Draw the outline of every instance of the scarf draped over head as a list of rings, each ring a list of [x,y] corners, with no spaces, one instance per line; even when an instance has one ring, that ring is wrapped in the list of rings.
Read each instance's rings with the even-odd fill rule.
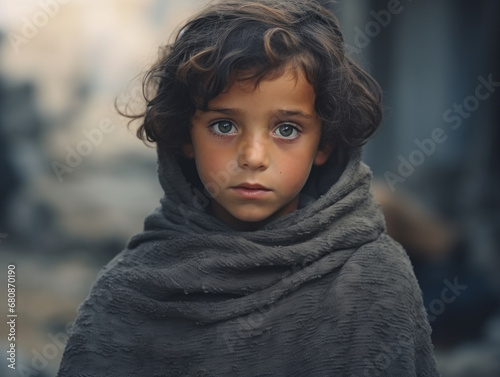
[[[208,213],[209,196],[200,184],[192,161],[165,155],[159,147],[159,178],[165,194],[158,209],[146,218],[144,231],[131,239],[126,249],[102,270],[87,299],[80,308],[60,367],[59,376],[410,376],[437,376],[430,340],[430,330],[417,283],[404,250],[386,235],[383,216],[370,191],[371,171],[361,160],[361,148],[356,148],[345,154],[332,155],[324,166],[314,167],[300,195],[299,209],[274,220],[258,230],[250,232],[235,231]]]

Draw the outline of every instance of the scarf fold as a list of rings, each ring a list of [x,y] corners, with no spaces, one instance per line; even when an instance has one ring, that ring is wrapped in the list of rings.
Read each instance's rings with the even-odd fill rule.
[[[377,293],[355,290],[356,307],[341,303],[350,286],[343,291],[337,281],[347,277],[366,278],[358,272],[365,261],[356,262],[361,250],[371,250],[372,258],[384,258],[388,248],[400,267],[391,278],[396,286],[401,285],[409,288],[408,309],[382,307],[381,314],[394,313],[394,320],[401,317],[403,329],[390,330],[390,340],[402,334],[414,339],[413,331],[424,331],[418,346],[424,350],[423,354],[404,343],[404,360],[387,376],[436,375],[429,337],[429,329],[411,266],[404,252],[391,241],[384,241],[383,252],[378,256],[376,244],[387,238],[383,216],[370,191],[371,171],[361,160],[361,148],[353,149],[345,157],[332,155],[325,165],[314,168],[302,192],[298,210],[276,219],[257,231],[249,232],[235,231],[206,212],[209,200],[197,178],[192,162],[166,155],[158,148],[160,182],[165,192],[159,208],[145,220],[144,231],[131,239],[126,249],[104,268],[80,311],[65,352],[59,376],[72,376],[77,367],[84,368],[83,376],[126,376],[221,375],[242,376],[265,375],[274,376],[341,375],[348,370],[366,371],[365,361],[376,356],[375,336],[377,331],[367,330],[362,351],[348,357],[348,350],[360,335],[358,327],[369,329],[363,319],[373,300],[380,295],[385,300],[386,286]],[[323,352],[305,357],[302,341],[313,348],[332,342],[344,342],[338,348],[347,359],[343,360],[338,354],[325,356]],[[328,340],[322,340],[323,332],[315,338],[301,339],[318,330],[301,335],[307,318],[321,328],[326,317],[332,325]],[[260,325],[250,327],[258,340],[248,340],[254,335],[242,334],[249,326],[247,320],[258,313],[263,318]],[[338,308],[321,309],[328,291],[338,298]],[[425,361],[421,367],[427,374],[416,374],[416,359]],[[330,375],[332,366],[339,368],[346,362],[352,365]],[[305,362],[302,367],[293,368],[295,361],[292,355]],[[271,355],[262,355],[255,347],[260,345]],[[277,359],[257,365],[259,360],[266,360],[274,354]],[[370,279],[378,282],[380,271],[375,271]],[[275,337],[267,338],[261,334],[273,332]],[[313,374],[303,374],[306,365]],[[148,355],[140,353],[141,348],[147,349]],[[387,269],[383,264],[373,269]],[[142,362],[137,359],[138,351],[142,356]]]

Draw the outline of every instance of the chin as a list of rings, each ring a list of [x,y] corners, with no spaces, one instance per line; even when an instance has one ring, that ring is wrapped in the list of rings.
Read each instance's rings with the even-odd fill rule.
[[[244,222],[253,223],[257,223],[262,222],[268,219],[271,216],[257,216],[247,215],[243,215],[241,216],[233,216],[238,220]]]
[[[256,223],[264,221],[268,219],[273,215],[268,213],[263,213],[259,211],[239,211],[241,212],[231,214],[236,218],[236,219],[243,222]]]

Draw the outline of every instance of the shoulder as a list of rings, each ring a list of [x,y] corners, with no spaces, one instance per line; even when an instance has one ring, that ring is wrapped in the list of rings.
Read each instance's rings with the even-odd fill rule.
[[[418,288],[418,284],[416,280],[411,262],[406,252],[400,244],[395,241],[386,234],[382,234],[377,240],[366,244],[356,250],[343,267],[348,271],[358,271],[356,278],[362,283],[389,286],[395,289],[402,286],[408,288]]]
[[[366,244],[355,251],[339,271],[333,287],[335,296],[348,307],[353,307],[359,310],[363,310],[372,320],[386,322],[388,315],[394,322],[396,317],[390,314],[397,314],[397,318],[403,323],[427,324],[426,313],[423,305],[422,294],[408,256],[402,246],[393,240],[387,235],[383,233],[376,241]]]
[[[382,375],[399,376],[403,375],[424,376],[437,376],[436,367],[430,335],[431,331],[423,303],[421,290],[415,277],[411,263],[404,249],[388,236],[384,234],[376,240],[357,249],[339,271],[330,291],[332,310],[337,316],[336,326],[342,327],[344,333],[350,340],[350,347],[357,347],[357,351],[366,362],[362,369],[366,371],[377,371]]]

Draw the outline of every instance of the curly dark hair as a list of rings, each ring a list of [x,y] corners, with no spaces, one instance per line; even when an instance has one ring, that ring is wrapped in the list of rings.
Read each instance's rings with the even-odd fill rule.
[[[322,122],[321,146],[328,142],[340,147],[362,146],[375,131],[382,120],[381,91],[374,79],[362,69],[347,55],[342,34],[336,16],[315,0],[229,0],[211,4],[191,19],[178,32],[174,43],[162,47],[159,59],[145,75],[142,83],[147,105],[142,114],[122,114],[134,120],[144,118],[137,132],[137,136],[145,141],[156,142],[159,147],[178,155],[183,145],[189,142],[189,130],[191,118],[197,109],[206,110],[209,102],[224,90],[234,80],[255,80],[256,86],[262,79],[278,76],[291,67],[302,70],[310,84],[314,87],[316,95],[315,109]],[[152,93],[151,99],[145,93]]]

